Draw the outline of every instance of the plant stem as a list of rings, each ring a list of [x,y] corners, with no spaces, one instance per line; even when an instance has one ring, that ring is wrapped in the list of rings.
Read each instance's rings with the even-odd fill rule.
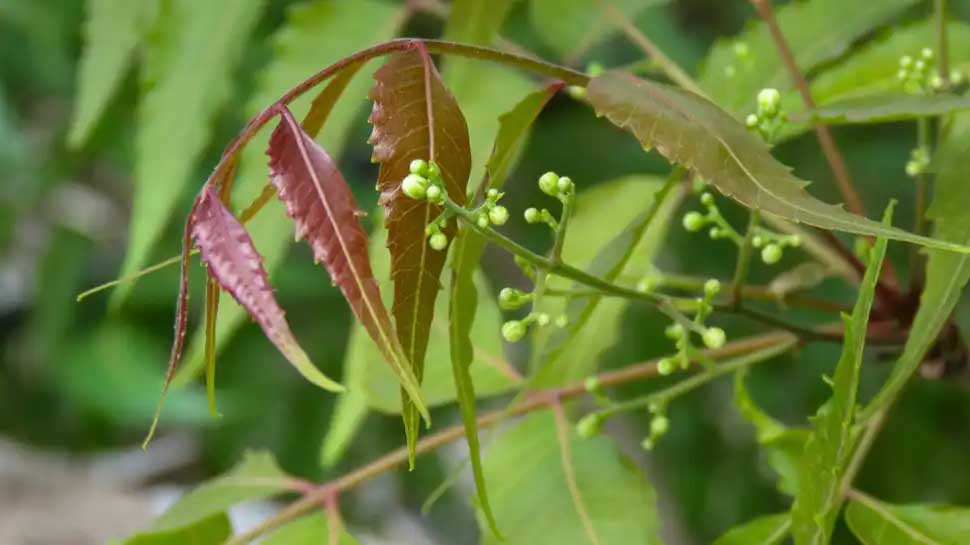
[[[936,25],[938,66],[938,73],[946,88],[949,81],[949,73],[950,69],[949,54],[949,48],[947,26],[947,11],[946,0],[934,0],[934,12]]]
[[[742,302],[744,283],[747,277],[750,265],[753,246],[752,241],[756,229],[758,225],[760,216],[757,210],[751,210],[749,214],[749,221],[748,226],[738,252],[735,270],[731,286],[731,304],[736,308],[740,308]]]
[[[406,447],[401,447],[332,481],[318,485],[303,496],[257,526],[230,539],[226,545],[243,545],[322,505],[332,496],[349,490],[370,479],[407,463],[408,451]],[[558,388],[537,392],[511,407],[488,412],[478,417],[477,424],[480,429],[489,428],[509,418],[547,408],[553,401],[578,397],[587,393],[585,380]],[[726,344],[723,348],[702,351],[703,357],[714,359],[730,358],[781,344],[793,343],[796,339],[788,332],[777,331],[747,338]],[[610,387],[657,376],[657,360],[651,360],[600,374],[597,378],[602,387]],[[464,437],[464,426],[460,424],[429,435],[418,441],[415,450],[417,455],[428,453],[444,445]]]
[[[682,70],[678,64],[671,59],[647,36],[634,25],[625,14],[614,6],[610,0],[597,0],[605,13],[622,31],[632,42],[642,49],[647,56],[652,60],[669,79],[681,87],[697,95],[707,98],[707,96],[699,86],[687,73]]]

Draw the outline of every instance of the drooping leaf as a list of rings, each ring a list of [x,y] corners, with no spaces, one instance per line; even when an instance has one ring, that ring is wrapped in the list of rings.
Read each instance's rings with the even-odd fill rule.
[[[901,93],[864,96],[837,101],[795,117],[799,121],[806,119],[831,124],[866,123],[879,123],[938,116],[970,108],[970,97],[951,94],[917,95]]]
[[[531,19],[535,28],[547,46],[551,47],[565,57],[571,56],[576,51],[586,49],[616,32],[616,27],[604,13],[603,3],[608,2],[628,18],[632,19],[643,10],[649,7],[665,4],[669,0],[533,0],[529,3]]]
[[[446,252],[433,250],[426,241],[425,228],[441,213],[441,207],[409,198],[400,189],[401,180],[409,173],[409,163],[415,159],[433,160],[439,165],[448,196],[457,203],[464,205],[471,161],[467,125],[457,103],[445,87],[426,49],[397,53],[374,74],[375,84],[370,94],[374,104],[370,120],[373,130],[369,140],[373,145],[373,159],[381,165],[378,182],[381,204],[385,207],[394,294],[393,313],[400,342],[418,380],[422,380],[425,354]],[[412,449],[417,439],[417,411],[405,400],[403,414],[409,445]],[[454,237],[455,227],[452,220],[443,231],[450,241]]]
[[[121,276],[136,272],[144,266],[155,243],[173,214],[175,206],[211,136],[210,122],[231,96],[232,76],[252,29],[262,12],[264,0],[242,0],[229,9],[216,2],[199,3],[193,0],[168,0],[160,4],[159,16],[149,37],[142,74],[143,97],[139,106],[134,179],[135,187],[128,246]],[[133,284],[128,283],[113,292],[112,304],[117,305],[123,302]]]
[[[604,115],[615,124],[632,132],[646,148],[654,147],[671,162],[690,168],[725,195],[750,208],[820,228],[864,235],[877,236],[963,253],[970,252],[970,247],[912,234],[845,211],[841,206],[830,205],[812,197],[805,189],[806,182],[794,176],[789,168],[774,159],[765,143],[725,112],[707,100],[682,90],[619,73],[609,73],[593,79],[588,87],[588,97],[599,115]]]
[[[789,513],[781,513],[777,514],[761,516],[731,529],[716,540],[712,545],[779,545],[788,534],[791,524],[791,517]]]
[[[396,338],[369,262],[367,236],[359,220],[357,206],[349,187],[332,158],[304,132],[286,108],[281,110],[281,120],[270,140],[268,151],[271,180],[296,226],[297,237],[305,239],[312,249],[316,261],[323,263],[355,314],[379,348],[385,360],[390,364],[407,394],[427,420],[427,411],[421,398],[420,387]]]
[[[232,525],[225,512],[218,512],[187,525],[175,529],[145,532],[137,534],[124,541],[122,545],[218,545],[224,543],[232,534]]]
[[[909,331],[903,353],[895,364],[887,382],[865,410],[867,414],[893,399],[917,369],[951,315],[970,278],[970,256],[930,250],[927,263],[925,286],[920,298],[920,304]],[[970,193],[967,189],[968,178],[965,161],[970,151],[970,114],[963,113],[956,117],[938,155],[935,195],[926,215],[934,221],[934,236],[959,243],[970,243]]]
[[[660,217],[669,196],[675,192],[684,174],[683,169],[676,169],[669,178],[651,198],[641,212],[618,234],[603,247],[592,261],[589,270],[590,274],[612,282],[622,273],[637,247],[656,219]],[[567,318],[567,326],[554,333],[543,348],[543,353],[540,359],[540,370],[536,380],[541,384],[549,380],[546,375],[560,375],[561,371],[557,368],[556,364],[560,357],[568,351],[573,356],[569,348],[573,341],[587,324],[603,297],[583,295],[569,298],[566,303],[565,314]],[[603,326],[599,325],[595,329],[599,329]]]
[[[846,509],[846,519],[849,527],[863,545],[963,545],[970,534],[970,508],[959,506],[916,504],[910,505],[896,505],[876,500],[867,496],[857,496],[850,501]]]
[[[241,305],[245,307],[267,336],[294,367],[309,381],[323,388],[333,391],[342,391],[343,387],[321,373],[314,365],[293,336],[285,319],[284,312],[277,303],[259,255],[247,231],[224,205],[211,187],[205,187],[192,221],[192,235],[200,251],[202,261],[207,265],[209,274],[217,280],[221,288],[229,293]]]
[[[812,419],[813,430],[806,444],[796,493],[792,508],[792,533],[796,545],[827,545],[842,503],[842,479],[856,443],[858,432],[855,423],[859,379],[870,311],[887,244],[887,238],[879,238],[871,251],[866,272],[860,286],[860,292],[851,316],[843,316],[844,328],[844,341],[842,354],[836,367],[832,381],[833,394]],[[886,209],[884,224],[890,224],[893,204]]]
[[[799,486],[800,466],[810,430],[799,428],[790,428],[779,422],[759,408],[746,389],[744,381],[745,371],[737,372],[735,381],[734,400],[736,406],[742,414],[755,428],[758,443],[767,452],[769,464],[779,476],[778,489],[787,495],[795,495]]]
[[[300,518],[281,527],[260,542],[264,545],[321,545],[328,542],[329,526],[326,518],[321,512]],[[343,529],[337,543],[341,545],[359,545],[359,542]]]
[[[794,54],[797,65],[804,72],[810,72],[814,68],[845,53],[854,41],[887,22],[907,8],[915,4],[917,0],[884,0],[876,2],[847,2],[840,0],[814,0],[810,2],[793,2],[779,8],[776,14],[778,23]],[[716,103],[739,118],[754,111],[756,94],[763,88],[772,87],[783,91],[794,87],[766,26],[760,21],[753,21],[739,36],[718,41],[711,50],[703,65],[698,79],[701,86]]]
[[[403,7],[376,0],[314,0],[293,5],[288,12],[287,20],[272,38],[274,56],[259,77],[256,91],[248,101],[245,110],[248,115],[255,115],[295,84],[333,60],[393,36],[402,20]],[[325,119],[325,129],[320,140],[333,157],[338,157],[343,149],[349,129],[357,122],[364,102],[355,99],[366,94],[372,66],[367,64],[349,84],[340,82],[343,76],[354,69],[350,67],[333,78],[310,109],[312,95],[303,96],[289,106],[294,113],[307,112],[304,129],[315,137]],[[275,200],[271,191],[265,209],[248,224],[255,243],[262,251],[265,269],[272,275],[279,269],[293,241],[293,228],[281,203]],[[269,130],[258,134],[242,153],[233,200],[234,209],[242,210],[267,188],[265,152],[269,137]],[[248,315],[227,296],[221,299],[220,321],[217,327],[217,350],[222,349]],[[203,336],[197,334],[187,352],[183,369],[173,382],[177,387],[194,378],[203,366],[203,343],[197,341]],[[337,87],[345,87],[346,100],[337,102]]]
[[[260,451],[251,451],[246,453],[242,461],[228,473],[203,484],[186,494],[155,521],[150,528],[132,539],[145,538],[152,535],[164,535],[188,528],[211,517],[222,515],[229,507],[243,502],[266,498],[297,489],[296,481],[283,472],[269,453]],[[222,543],[221,539],[213,542],[207,541],[199,543]],[[190,541],[174,542],[170,543],[194,543]]]
[[[100,118],[118,87],[127,73],[138,44],[143,40],[157,9],[155,0],[133,2],[126,0],[88,0],[86,21],[84,27],[85,43],[78,70],[78,88],[74,114],[68,140],[70,146],[76,148],[82,145]]]
[[[589,543],[587,534],[576,514],[560,457],[560,451],[553,414],[543,412],[528,416],[506,432],[490,446],[485,463],[485,474],[489,483],[496,519],[506,539],[501,540],[483,528],[482,543],[488,545],[551,545]],[[623,458],[614,445],[605,436],[582,440],[572,432],[569,437],[575,482],[587,508],[588,517],[601,545],[659,544],[659,520],[653,488],[633,464]]]

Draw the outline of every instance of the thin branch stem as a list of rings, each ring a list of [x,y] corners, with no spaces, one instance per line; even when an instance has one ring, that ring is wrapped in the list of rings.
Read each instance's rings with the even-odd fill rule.
[[[760,216],[757,210],[750,210],[748,226],[738,252],[735,270],[731,285],[731,304],[736,308],[740,308],[743,298],[743,288],[748,274],[753,248],[752,240],[757,226],[758,226]]]
[[[331,495],[345,492],[370,479],[407,463],[409,449],[401,447],[336,479],[318,486],[257,526],[230,539],[226,545],[243,545],[324,504]],[[552,400],[560,400],[578,397],[587,393],[585,380],[558,388],[534,393],[512,407],[495,410],[479,416],[477,423],[479,429],[489,428],[509,418],[548,408]],[[721,348],[705,350],[701,353],[705,358],[716,359],[730,358],[771,347],[796,341],[792,334],[782,331],[774,332],[746,338],[727,344]],[[603,387],[610,387],[657,376],[657,360],[650,360],[598,375],[597,379]],[[464,426],[460,424],[427,436],[420,440],[415,447],[416,455],[426,454],[444,445],[463,438],[465,433]]]

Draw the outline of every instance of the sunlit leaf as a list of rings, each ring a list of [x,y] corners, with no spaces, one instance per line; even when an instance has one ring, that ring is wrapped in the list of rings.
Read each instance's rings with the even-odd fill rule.
[[[374,74],[375,84],[370,94],[374,104],[370,119],[373,129],[369,142],[373,143],[373,160],[381,164],[378,185],[385,210],[394,294],[392,310],[401,344],[418,380],[422,379],[426,348],[440,284],[439,279],[447,252],[433,250],[426,240],[425,228],[441,213],[441,207],[407,197],[400,189],[401,180],[409,173],[409,163],[415,159],[434,160],[439,165],[449,198],[462,205],[465,201],[471,159],[467,125],[457,103],[443,84],[426,51],[413,50],[395,55]],[[417,439],[417,413],[406,401],[403,413],[409,446],[413,449]],[[450,241],[455,235],[455,226],[452,220],[443,231]]]
[[[262,545],[322,545],[328,543],[329,527],[326,517],[321,512],[297,519],[284,525],[261,541]],[[338,545],[359,545],[359,542],[344,530],[339,535]]]
[[[834,0],[813,0],[809,2],[793,2],[777,9],[778,23],[792,50],[800,70],[806,72],[845,53],[855,41],[874,29],[888,22],[907,8],[917,3],[916,0],[882,0],[873,2]],[[755,96],[762,88],[771,87],[784,91],[793,87],[792,82],[765,24],[756,19],[740,34],[732,38],[719,40],[712,48],[700,72],[699,83],[716,103],[739,118],[755,110]]]
[[[270,177],[279,197],[286,204],[287,214],[294,220],[298,238],[306,239],[312,250],[316,261],[323,263],[355,314],[380,349],[385,360],[390,364],[410,398],[427,418],[418,383],[396,338],[369,261],[367,236],[359,220],[357,206],[349,187],[333,160],[297,123],[290,112],[284,109],[281,114],[281,121],[272,135],[267,153],[270,159]]]
[[[970,252],[970,247],[912,234],[845,211],[841,206],[830,205],[811,196],[805,189],[806,182],[794,176],[790,169],[773,158],[767,145],[725,112],[707,100],[682,90],[619,73],[610,73],[593,79],[588,88],[588,98],[600,115],[604,115],[615,124],[632,132],[646,149],[654,147],[671,162],[690,168],[721,192],[749,208],[826,229],[864,235],[879,236],[959,252]]]
[[[134,175],[134,196],[127,253],[120,276],[126,276],[142,268],[173,213],[176,202],[186,187],[211,136],[210,123],[231,96],[233,73],[265,2],[261,0],[242,0],[229,9],[217,2],[197,2],[193,0],[171,0],[162,3],[157,20],[149,36],[142,74],[143,95],[138,114],[138,130],[135,141],[137,156]],[[117,305],[123,302],[133,284],[121,285],[112,295],[112,304]]]
[[[223,543],[232,535],[232,527],[228,516],[223,512],[218,512],[187,525],[174,529],[144,532],[135,535],[122,542],[125,545],[218,545]]]
[[[843,316],[845,338],[842,354],[836,367],[832,381],[833,394],[812,419],[813,430],[806,444],[798,485],[792,509],[792,533],[796,545],[827,545],[842,503],[842,479],[856,443],[858,431],[854,423],[857,405],[858,388],[869,315],[888,240],[880,237],[872,249],[866,272],[860,286],[859,295],[851,316]],[[885,214],[884,223],[889,225],[893,208],[891,204]]]
[[[576,514],[563,469],[553,414],[543,412],[528,416],[507,431],[490,446],[485,461],[485,474],[489,483],[496,519],[505,539],[501,540],[483,528],[482,543],[488,545],[553,545],[589,543],[588,536]],[[571,433],[569,438],[576,485],[587,509],[589,519],[601,545],[660,545],[659,520],[653,488],[631,462],[625,459],[605,436],[584,440]]]
[[[393,36],[402,20],[403,7],[377,0],[316,0],[293,5],[288,11],[287,19],[271,39],[274,55],[259,77],[256,90],[244,109],[249,116],[257,114],[291,87],[328,63],[353,52]],[[320,140],[333,157],[340,157],[349,131],[359,120],[359,114],[367,102],[358,99],[366,94],[373,65],[366,65],[349,84],[341,81],[345,74],[354,72],[353,66],[337,75],[319,96],[324,97],[311,108],[312,92],[289,106],[294,113],[307,112],[304,128],[314,136],[325,120],[321,114],[328,113]],[[293,229],[281,203],[270,192],[265,199],[271,202],[248,224],[255,243],[262,253],[266,270],[272,275],[279,269],[293,241]],[[243,210],[267,187],[265,151],[270,133],[266,130],[257,135],[242,153],[232,202],[236,210]],[[227,296],[222,298],[219,324],[217,328],[217,350],[223,348],[248,315]],[[174,383],[179,386],[194,378],[204,365],[202,335],[198,334],[186,353],[185,363]],[[337,99],[336,94],[327,90],[344,87],[347,99],[327,105],[327,101]]]
[[[921,95],[897,93],[865,96],[836,101],[796,117],[799,121],[806,119],[832,124],[865,123],[878,123],[922,118],[947,114],[960,110],[970,108],[970,97],[948,94]]]
[[[84,28],[85,44],[78,68],[78,89],[72,124],[68,137],[69,144],[73,147],[81,146],[97,123],[118,87],[127,73],[137,47],[144,38],[153,17],[158,9],[155,0],[134,1],[124,0],[87,0],[87,17]]]
[[[854,498],[850,501],[846,509],[846,519],[850,529],[864,545],[963,545],[970,534],[970,507],[939,505],[894,505],[863,496]]]
[[[733,528],[714,541],[713,545],[779,545],[788,534],[791,523],[791,517],[789,513],[778,514],[761,516]]]
[[[293,336],[285,319],[284,313],[277,303],[259,255],[247,231],[224,205],[211,187],[207,187],[194,213],[192,235],[210,274],[218,281],[221,288],[231,294],[250,314],[280,351],[307,380],[323,388],[334,391],[342,391],[343,387],[325,376],[314,365]]]

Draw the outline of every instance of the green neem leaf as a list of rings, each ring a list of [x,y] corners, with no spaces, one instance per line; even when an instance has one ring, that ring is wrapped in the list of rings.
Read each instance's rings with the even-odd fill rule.
[[[170,529],[154,531],[149,531],[137,534],[124,541],[122,545],[218,545],[224,543],[232,534],[232,527],[228,516],[223,512],[218,512],[176,529]]]
[[[883,0],[876,2],[846,2],[842,0],[814,0],[810,2],[791,3],[777,10],[778,22],[793,51],[799,68],[806,72],[845,53],[853,42],[916,3],[916,0]],[[792,88],[791,80],[779,55],[766,25],[759,21],[749,25],[739,36],[718,41],[711,50],[700,73],[699,83],[715,102],[736,116],[740,117],[754,110],[755,95],[763,88],[772,87],[783,91]]]
[[[330,530],[326,517],[321,512],[303,517],[284,525],[261,541],[262,545],[320,545],[324,543],[334,544],[334,541],[327,541]],[[359,541],[347,533],[345,529],[341,529],[336,545],[359,545]]]
[[[925,288],[920,298],[920,306],[910,328],[906,344],[885,385],[866,409],[867,414],[889,402],[896,396],[918,367],[948,320],[970,277],[970,256],[937,251],[930,251],[927,264]],[[943,143],[936,162],[937,173],[934,198],[927,212],[927,217],[934,220],[934,235],[939,238],[961,243],[970,243],[970,193],[967,189],[966,159],[970,149],[970,114],[959,114]]]
[[[259,77],[256,91],[244,109],[248,115],[255,115],[294,85],[327,63],[394,35],[400,23],[403,8],[379,0],[330,0],[295,4],[289,9],[286,21],[272,38],[274,56]],[[327,113],[321,142],[334,157],[339,157],[344,147],[348,131],[357,121],[365,103],[356,99],[365,95],[373,68],[367,64],[352,81],[337,85],[340,74],[331,81],[350,98],[336,103],[339,93],[321,92],[326,101],[315,103],[311,111],[312,93],[289,105],[296,116],[308,111],[304,128],[314,137],[324,123],[320,114]],[[286,216],[284,206],[273,197],[263,210],[246,225],[263,257],[264,266],[271,276],[279,269],[293,242],[293,224]],[[236,211],[246,208],[267,186],[266,150],[270,134],[266,129],[254,138],[241,155],[232,203]],[[241,324],[245,323],[248,314],[228,296],[222,295],[216,333],[218,350],[224,347]],[[204,342],[200,330],[188,348],[184,364],[174,382],[177,387],[196,377],[203,366]]]
[[[243,460],[227,474],[202,484],[184,496],[155,521],[149,530],[138,535],[167,533],[191,527],[208,518],[222,513],[230,507],[243,502],[266,498],[297,489],[296,481],[284,473],[277,465],[271,454],[260,451],[251,451],[246,453]]]
[[[534,92],[525,97],[510,110],[500,115],[498,119],[499,126],[491,153],[486,163],[486,169],[489,179],[489,187],[500,188],[505,182],[507,173],[514,163],[518,153],[522,147],[531,127],[541,112],[555,94],[562,86],[558,84],[551,84],[545,88]]]
[[[746,389],[744,379],[747,371],[739,371],[735,378],[734,400],[736,406],[745,418],[755,427],[757,441],[767,452],[769,464],[779,476],[778,489],[787,495],[794,495],[798,489],[799,469],[810,431],[802,428],[788,428],[758,407]]]
[[[808,120],[830,124],[871,123],[880,123],[936,116],[970,108],[970,97],[950,94],[922,95],[895,93],[859,97],[836,101],[816,109],[794,117],[797,121]]]
[[[851,316],[843,316],[845,337],[842,354],[836,367],[832,383],[833,395],[818,411],[812,422],[814,427],[805,448],[801,474],[792,509],[792,533],[796,545],[827,545],[842,502],[842,478],[856,443],[858,432],[854,425],[857,402],[857,393],[869,315],[874,298],[874,293],[887,245],[887,238],[879,238],[872,250],[866,272],[860,286],[860,292]],[[892,204],[885,210],[884,223],[889,225],[893,206]]]
[[[780,513],[778,514],[761,516],[737,526],[731,529],[716,540],[713,545],[779,545],[788,534],[791,524],[791,517],[789,513]]]
[[[142,73],[143,96],[139,108],[136,142],[137,157],[134,176],[134,192],[128,248],[121,276],[132,274],[142,268],[173,213],[176,202],[186,186],[211,136],[210,121],[230,98],[233,72],[249,39],[249,34],[262,12],[264,0],[244,0],[227,9],[218,3],[199,3],[193,0],[172,0],[161,4],[159,15],[149,38]],[[121,285],[112,295],[112,304],[117,306],[123,302],[133,283]]]
[[[962,253],[970,252],[970,246],[915,235],[845,211],[841,206],[831,205],[814,198],[804,189],[807,183],[794,176],[789,168],[774,159],[765,143],[713,103],[680,89],[639,79],[622,73],[610,73],[593,79],[588,88],[588,97],[598,114],[606,116],[615,124],[632,132],[646,149],[654,147],[670,161],[691,169],[721,192],[749,208],[772,214],[796,222],[803,222],[820,228],[864,235],[879,236]]]
[[[846,510],[846,520],[853,533],[865,545],[963,545],[970,534],[970,508],[959,506],[916,504],[908,505],[896,505],[882,502],[864,495],[856,495],[849,503]]]
[[[380,203],[385,207],[394,294],[392,310],[399,340],[418,380],[422,379],[426,350],[440,284],[439,278],[445,263],[446,251],[432,249],[426,240],[425,228],[442,213],[442,208],[427,201],[411,199],[400,190],[401,181],[409,174],[409,163],[418,158],[438,163],[448,196],[457,204],[465,204],[471,157],[467,125],[458,104],[443,83],[427,51],[421,49],[396,54],[374,74],[375,84],[370,93],[374,106],[369,120],[373,128],[369,142],[373,144],[373,160],[381,164],[378,185],[381,195]],[[418,414],[406,398],[403,413],[409,448],[412,452],[418,436]],[[455,236],[455,223],[452,219],[442,231],[449,241]]]
[[[554,416],[547,411],[528,416],[506,432],[490,446],[485,463],[485,474],[489,484],[497,521],[506,538],[502,540],[483,530],[482,543],[488,545],[552,545],[588,543],[588,536],[576,513],[563,468]],[[583,439],[571,433],[569,438],[576,484],[584,502],[589,519],[601,545],[659,544],[659,520],[653,488],[633,464],[624,459],[609,439],[602,437]]]
[[[617,30],[605,14],[602,0],[533,0],[529,3],[531,20],[535,29],[543,39],[545,45],[551,47],[566,58],[575,52],[587,49]],[[668,0],[608,0],[612,5],[630,19],[648,7],[664,4]]]
[[[78,70],[78,92],[72,124],[68,137],[69,146],[76,148],[82,146],[97,122],[126,74],[138,45],[143,40],[157,9],[156,2],[152,0],[133,2],[126,0],[88,0],[87,5],[88,13],[84,28],[85,44]]]

